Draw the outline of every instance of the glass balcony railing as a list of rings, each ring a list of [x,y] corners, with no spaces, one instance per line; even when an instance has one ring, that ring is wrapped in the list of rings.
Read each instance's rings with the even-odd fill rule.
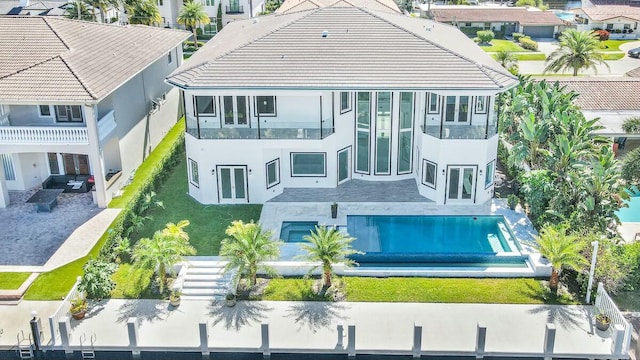
[[[200,139],[302,139],[319,140],[327,137],[334,133],[334,128],[324,124],[331,124],[330,120],[323,121],[321,127],[319,121],[317,124],[288,122],[280,122],[269,127],[263,127],[259,128],[255,127],[211,127],[197,126],[197,121],[192,118],[187,118],[187,132],[193,136]]]
[[[440,139],[489,139],[497,133],[497,128],[495,124],[483,125],[457,125],[422,125],[421,128],[423,133]]]

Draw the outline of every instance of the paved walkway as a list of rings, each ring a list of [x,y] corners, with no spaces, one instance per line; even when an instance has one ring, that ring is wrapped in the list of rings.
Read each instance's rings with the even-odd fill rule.
[[[129,317],[137,317],[139,322],[139,335],[138,344],[141,350],[164,349],[199,351],[198,322],[208,322],[210,351],[261,352],[261,323],[268,323],[271,352],[301,352],[346,353],[347,324],[352,323],[356,328],[356,353],[380,353],[411,354],[414,322],[419,322],[423,325],[422,354],[443,354],[474,355],[477,324],[482,321],[487,327],[486,352],[496,355],[523,354],[534,356],[542,353],[546,323],[553,323],[557,329],[555,354],[565,357],[603,357],[610,354],[612,342],[610,333],[595,331],[591,307],[575,306],[460,304],[281,302],[239,302],[233,309],[206,301],[185,301],[177,308],[169,307],[167,301],[149,300],[110,300],[93,309],[93,314],[81,321],[72,321],[72,347],[78,347],[81,334],[96,335],[96,350],[116,347],[122,349],[130,346],[126,325]],[[336,329],[341,323],[345,328],[342,334]]]

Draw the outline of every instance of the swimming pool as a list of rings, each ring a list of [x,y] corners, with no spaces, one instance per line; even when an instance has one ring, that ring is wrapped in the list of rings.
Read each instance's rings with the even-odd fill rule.
[[[559,12],[555,12],[555,15],[562,20],[572,22],[575,20],[575,14],[571,12],[557,11]]]
[[[628,204],[628,208],[622,208],[616,213],[618,217],[621,222],[640,222],[640,192],[632,192],[632,197],[625,202]]]
[[[282,223],[280,238],[285,242],[291,243],[302,242],[306,241],[302,238],[306,235],[309,235],[315,228],[318,224],[318,221],[286,221]]]

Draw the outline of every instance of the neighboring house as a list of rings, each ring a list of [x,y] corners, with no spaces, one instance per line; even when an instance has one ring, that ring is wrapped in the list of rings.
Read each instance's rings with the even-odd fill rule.
[[[59,1],[37,1],[31,2],[28,0],[0,0],[0,15],[40,16],[64,16],[66,11],[65,9],[68,2],[67,0]]]
[[[625,74],[626,76],[636,78],[640,78],[640,67],[639,67],[630,71]]]
[[[353,179],[382,182],[413,180],[421,195],[437,203],[481,204],[492,198],[498,138],[496,96],[517,84],[517,80],[461,32],[450,26],[389,11],[377,11],[354,7],[345,0],[311,10],[259,17],[259,21],[238,21],[230,24],[166,80],[184,92],[187,121],[186,149],[188,160],[189,194],[201,203],[263,203],[282,193],[284,188],[334,188]]]
[[[640,21],[640,6],[618,5],[597,5],[593,6],[586,6],[571,9],[576,15],[576,21],[578,30],[606,29],[610,32],[610,39],[633,39],[640,38],[640,30],[637,28]]]
[[[394,0],[286,0],[276,11],[277,14],[282,14],[295,12],[315,9],[328,6],[333,6],[334,4],[344,2],[345,4],[370,10],[402,13]]]
[[[510,36],[515,32],[522,33],[533,38],[553,38],[555,34],[561,32],[564,27],[564,22],[551,11],[541,11],[535,8],[507,7],[461,6],[431,6],[431,18],[438,22],[456,25],[466,34],[474,36],[478,30],[491,30],[506,36]]]
[[[205,11],[209,16],[211,23],[210,25],[201,26],[206,34],[216,34],[216,21],[218,14],[218,7],[221,3],[222,24],[226,24],[236,20],[254,17],[264,11],[264,6],[265,0],[196,0],[202,2]],[[176,27],[183,28],[184,26],[177,23],[177,18],[186,0],[156,0],[161,15],[164,26],[174,28]]]
[[[190,36],[188,32],[143,26],[119,26],[48,17],[0,17],[0,46],[3,52],[0,62],[0,152],[3,164],[0,168],[0,206],[8,203],[7,190],[23,190],[38,187],[51,175],[70,175],[93,176],[96,191],[95,200],[100,207],[104,207],[125,181],[177,120],[178,94],[163,79],[182,63],[181,43]]]

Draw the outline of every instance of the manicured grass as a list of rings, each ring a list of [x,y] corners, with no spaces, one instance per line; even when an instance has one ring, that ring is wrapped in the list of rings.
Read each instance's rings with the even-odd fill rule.
[[[514,55],[517,59],[519,61],[541,61],[546,59],[546,55],[543,53],[515,53]],[[494,53],[490,55],[495,59],[497,58],[497,54]]]
[[[197,255],[218,255],[220,243],[226,236],[224,232],[233,220],[258,221],[260,216],[262,205],[202,205],[187,194],[188,188],[188,183],[186,159],[183,159],[176,167],[157,194],[156,199],[164,202],[165,208],[154,208],[148,212],[153,218],[147,221],[139,233],[131,236],[133,242],[142,237],[151,237],[155,231],[163,229],[168,222],[176,223],[181,220],[190,220],[190,225],[185,228],[190,237],[190,243],[197,249]]]
[[[604,60],[618,60],[624,58],[625,54],[622,52],[603,52],[602,51]]]
[[[0,273],[0,289],[5,290],[14,290],[18,289],[31,274],[32,273],[14,272],[9,272],[7,273]]]
[[[636,41],[638,40],[608,40],[600,42],[600,45],[601,51],[620,51],[620,45],[621,45],[628,42]]]
[[[143,269],[135,269],[129,264],[121,264],[118,269],[113,278],[116,283],[116,287],[112,293],[112,298],[158,298],[158,294],[151,291],[151,287],[153,274],[153,270]]]
[[[342,277],[345,284],[347,301],[370,302],[433,302],[456,303],[493,303],[516,304],[573,304],[578,303],[567,297],[557,297],[549,293],[539,280],[526,278],[511,279],[433,278],[376,278]],[[311,280],[289,278],[271,280],[262,299],[267,300],[320,300],[311,292]]]
[[[491,47],[483,44],[479,46],[486,52],[510,51],[515,52],[525,52],[529,51],[512,41],[506,40],[499,40],[495,39],[491,41]]]

